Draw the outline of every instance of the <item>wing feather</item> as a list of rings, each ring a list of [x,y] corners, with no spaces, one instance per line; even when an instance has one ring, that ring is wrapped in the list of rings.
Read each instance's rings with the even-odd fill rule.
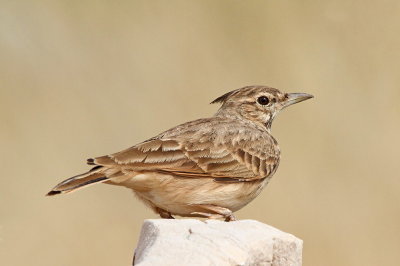
[[[232,180],[249,181],[270,176],[274,173],[279,162],[280,152],[275,140],[267,131],[237,122],[232,124],[232,119],[227,124],[222,121],[215,123],[215,118],[189,122],[186,126],[182,125],[161,134],[144,142],[122,151],[107,156],[97,157],[89,162],[110,167],[118,167],[123,171],[161,171],[184,177],[205,177]]]

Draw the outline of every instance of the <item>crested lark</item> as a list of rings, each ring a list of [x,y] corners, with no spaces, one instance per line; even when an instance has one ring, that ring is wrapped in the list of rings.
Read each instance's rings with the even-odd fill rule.
[[[49,192],[48,196],[71,192],[94,183],[104,183],[122,186],[132,189],[139,198],[163,218],[171,218],[175,215],[187,217],[223,218],[227,221],[234,220],[233,212],[242,208],[258,195],[276,171],[280,161],[280,150],[276,141],[271,134],[271,123],[278,112],[289,105],[303,101],[314,96],[302,93],[284,93],[274,88],[263,86],[249,86],[226,93],[211,103],[222,103],[221,107],[213,117],[188,122],[173,128],[143,142],[122,151],[88,160],[88,165],[95,165],[90,171],[68,179],[60,183]]]

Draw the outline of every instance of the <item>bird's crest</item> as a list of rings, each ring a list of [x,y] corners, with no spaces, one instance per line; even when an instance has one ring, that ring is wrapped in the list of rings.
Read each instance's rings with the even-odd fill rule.
[[[210,103],[211,104],[220,103],[222,104],[226,102],[229,97],[238,91],[239,90],[234,90],[229,92],[228,92],[217,98]]]

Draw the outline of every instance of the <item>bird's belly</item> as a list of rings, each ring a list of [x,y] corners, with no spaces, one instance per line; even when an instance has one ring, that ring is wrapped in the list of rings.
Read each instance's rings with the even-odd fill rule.
[[[227,208],[233,211],[237,211],[243,207],[256,197],[267,183],[267,180],[254,181],[250,182],[216,182],[210,178],[188,178],[176,177],[171,175],[156,173],[140,173],[120,184],[124,186],[133,189],[137,196],[145,201],[174,214],[186,216],[193,212],[198,211],[195,205],[209,204]]]

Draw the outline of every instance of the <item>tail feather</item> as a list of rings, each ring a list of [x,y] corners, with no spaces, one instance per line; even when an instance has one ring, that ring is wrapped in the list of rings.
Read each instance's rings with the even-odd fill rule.
[[[108,178],[104,175],[103,170],[101,166],[99,167],[97,166],[93,168],[90,171],[67,179],[63,181],[54,187],[51,191],[46,194],[46,196],[51,196],[59,194],[68,193],[89,185],[107,180]]]

